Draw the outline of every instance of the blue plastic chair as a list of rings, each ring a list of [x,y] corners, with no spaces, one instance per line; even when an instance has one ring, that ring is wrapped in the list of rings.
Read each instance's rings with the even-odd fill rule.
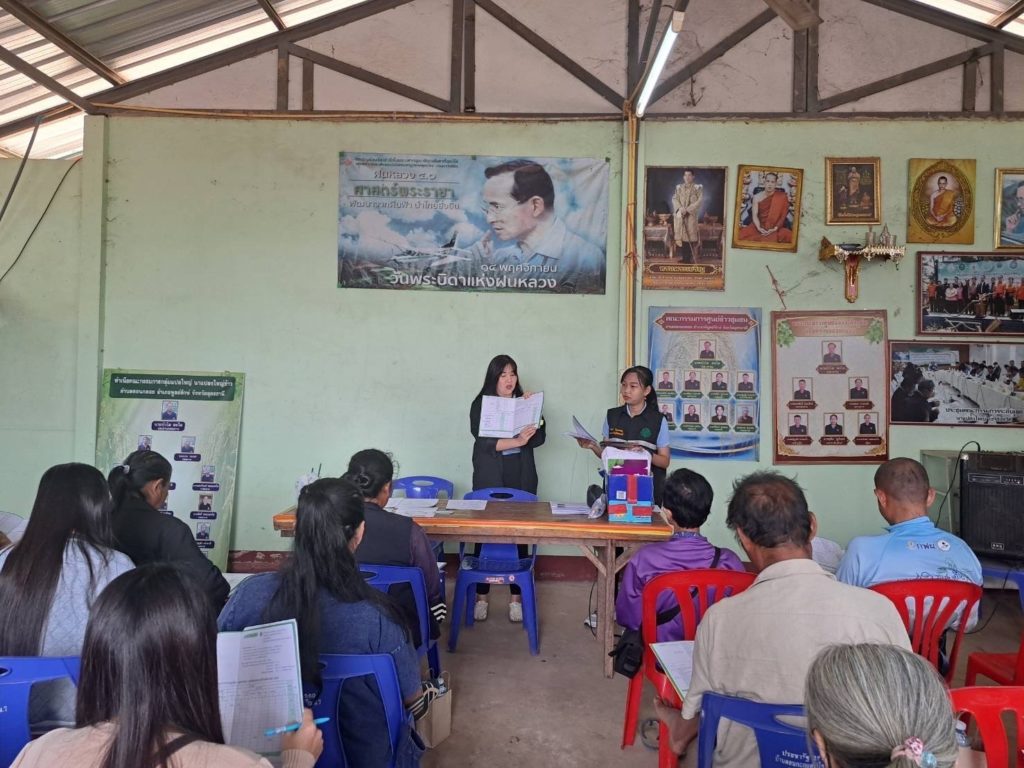
[[[321,727],[325,749],[316,764],[316,768],[346,768],[347,763],[341,738],[339,706],[343,682],[348,679],[370,675],[374,677],[382,699],[391,747],[391,760],[388,768],[394,767],[397,746],[403,723],[408,722],[412,727],[412,715],[405,710],[397,673],[393,658],[387,654],[322,654],[320,658],[322,681],[322,691],[312,706],[314,718],[329,717],[330,722]]]
[[[741,698],[708,692],[702,695],[698,742],[698,768],[712,768],[713,757],[717,743],[719,722],[723,718],[751,728],[755,734],[761,767],[773,766],[780,762],[788,766],[803,765],[816,768],[822,768],[824,764],[805,729],[787,724],[778,720],[780,716],[806,716],[803,705],[784,705],[756,702]],[[782,762],[776,759],[784,752],[788,753]]]
[[[29,699],[32,686],[37,683],[68,678],[77,686],[79,678],[80,662],[79,657],[0,657],[0,765],[10,765],[24,746],[31,738],[29,719]]]
[[[474,622],[469,593],[478,583],[499,584],[515,584],[522,589],[523,625],[527,632],[531,655],[539,655],[538,627],[536,597],[534,582],[534,569],[537,547],[533,546],[529,557],[520,559],[515,544],[482,544],[479,556],[464,555],[464,545],[460,545],[461,562],[454,593],[451,627],[449,633],[448,650],[454,653],[463,616],[466,626],[472,626]],[[538,500],[534,494],[511,488],[488,488],[466,493],[465,499],[524,502]]]
[[[430,476],[411,476],[392,480],[392,490],[402,490],[407,498],[413,498],[434,499],[439,498],[439,493],[445,493],[449,499],[454,498],[454,486],[453,482],[442,478]]]
[[[364,576],[369,575],[366,583],[386,593],[392,585],[409,584],[414,595],[417,610],[421,645],[416,649],[419,656],[427,656],[432,678],[436,678],[440,673],[439,653],[436,640],[430,638],[429,609],[423,572],[418,568],[411,566],[396,566],[359,563],[359,569]]]

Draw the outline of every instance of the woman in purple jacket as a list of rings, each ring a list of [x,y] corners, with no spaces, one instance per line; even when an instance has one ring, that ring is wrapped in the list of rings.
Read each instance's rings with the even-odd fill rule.
[[[714,547],[700,532],[700,527],[709,516],[714,494],[710,484],[703,476],[688,469],[678,469],[669,476],[665,484],[663,508],[673,529],[672,537],[667,541],[651,543],[638,550],[624,568],[619,592],[616,601],[616,621],[628,629],[639,629],[642,623],[642,594],[644,586],[653,578],[664,573],[697,569],[718,568],[743,572],[745,566],[731,549]],[[657,641],[681,640],[683,636],[681,618],[677,613],[671,621],[659,625]],[[658,614],[678,607],[672,592],[666,591],[659,598],[657,606]]]

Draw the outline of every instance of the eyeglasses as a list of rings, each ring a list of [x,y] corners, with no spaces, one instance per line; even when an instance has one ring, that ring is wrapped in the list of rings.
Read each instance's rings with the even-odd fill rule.
[[[479,206],[480,210],[486,215],[490,215],[499,216],[516,207],[517,207],[529,201],[525,200],[520,202],[504,203],[486,203]]]

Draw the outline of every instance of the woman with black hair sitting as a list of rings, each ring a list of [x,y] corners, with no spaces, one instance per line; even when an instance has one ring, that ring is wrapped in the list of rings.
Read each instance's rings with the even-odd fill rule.
[[[353,554],[364,534],[363,494],[347,479],[323,478],[304,487],[298,497],[293,555],[280,572],[254,575],[238,586],[219,617],[221,631],[241,630],[249,626],[293,618],[297,620],[303,680],[315,698],[320,687],[319,654],[390,654],[395,662],[400,688],[407,708],[416,716],[426,712],[417,656],[406,631],[403,616],[391,598],[366,584]],[[339,726],[348,765],[352,768],[378,768],[391,763],[391,745],[380,695],[373,678],[359,677],[344,683],[339,704]],[[404,729],[399,747],[405,766],[419,764],[404,757],[417,750],[412,732]]]
[[[0,552],[0,656],[78,656],[81,652],[90,606],[104,587],[117,576],[134,568],[130,558],[114,550],[110,524],[110,495],[100,470],[84,464],[74,463],[53,466],[43,474],[24,536],[16,545]],[[75,690],[70,680],[60,680],[36,685],[30,699],[30,723],[35,731],[74,723]]]
[[[195,579],[199,588],[208,596],[215,611],[219,611],[227,599],[230,588],[220,571],[197,546],[191,527],[184,521],[159,511],[168,498],[172,465],[159,453],[149,450],[137,450],[129,455],[123,463],[113,468],[107,478],[114,504],[113,525],[117,547],[139,565],[156,562],[168,562],[176,565]]]
[[[115,579],[96,600],[85,636],[77,701],[77,728],[55,730],[26,745],[11,768],[45,768],[51,766],[74,766],[78,768],[271,768],[269,761],[247,750],[224,745],[218,695],[215,615],[208,601],[196,592],[190,578],[173,566],[163,564],[142,566]],[[307,709],[300,729],[281,736],[283,768],[311,768],[322,751],[322,737]]]

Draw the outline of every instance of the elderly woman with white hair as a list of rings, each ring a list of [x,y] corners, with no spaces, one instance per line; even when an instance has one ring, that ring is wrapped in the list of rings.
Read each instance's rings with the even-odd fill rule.
[[[894,646],[877,644],[832,645],[821,652],[812,664],[805,682],[805,703],[809,731],[828,768],[952,768],[956,763],[958,752],[955,733],[955,720],[946,686],[934,668],[920,656]]]

